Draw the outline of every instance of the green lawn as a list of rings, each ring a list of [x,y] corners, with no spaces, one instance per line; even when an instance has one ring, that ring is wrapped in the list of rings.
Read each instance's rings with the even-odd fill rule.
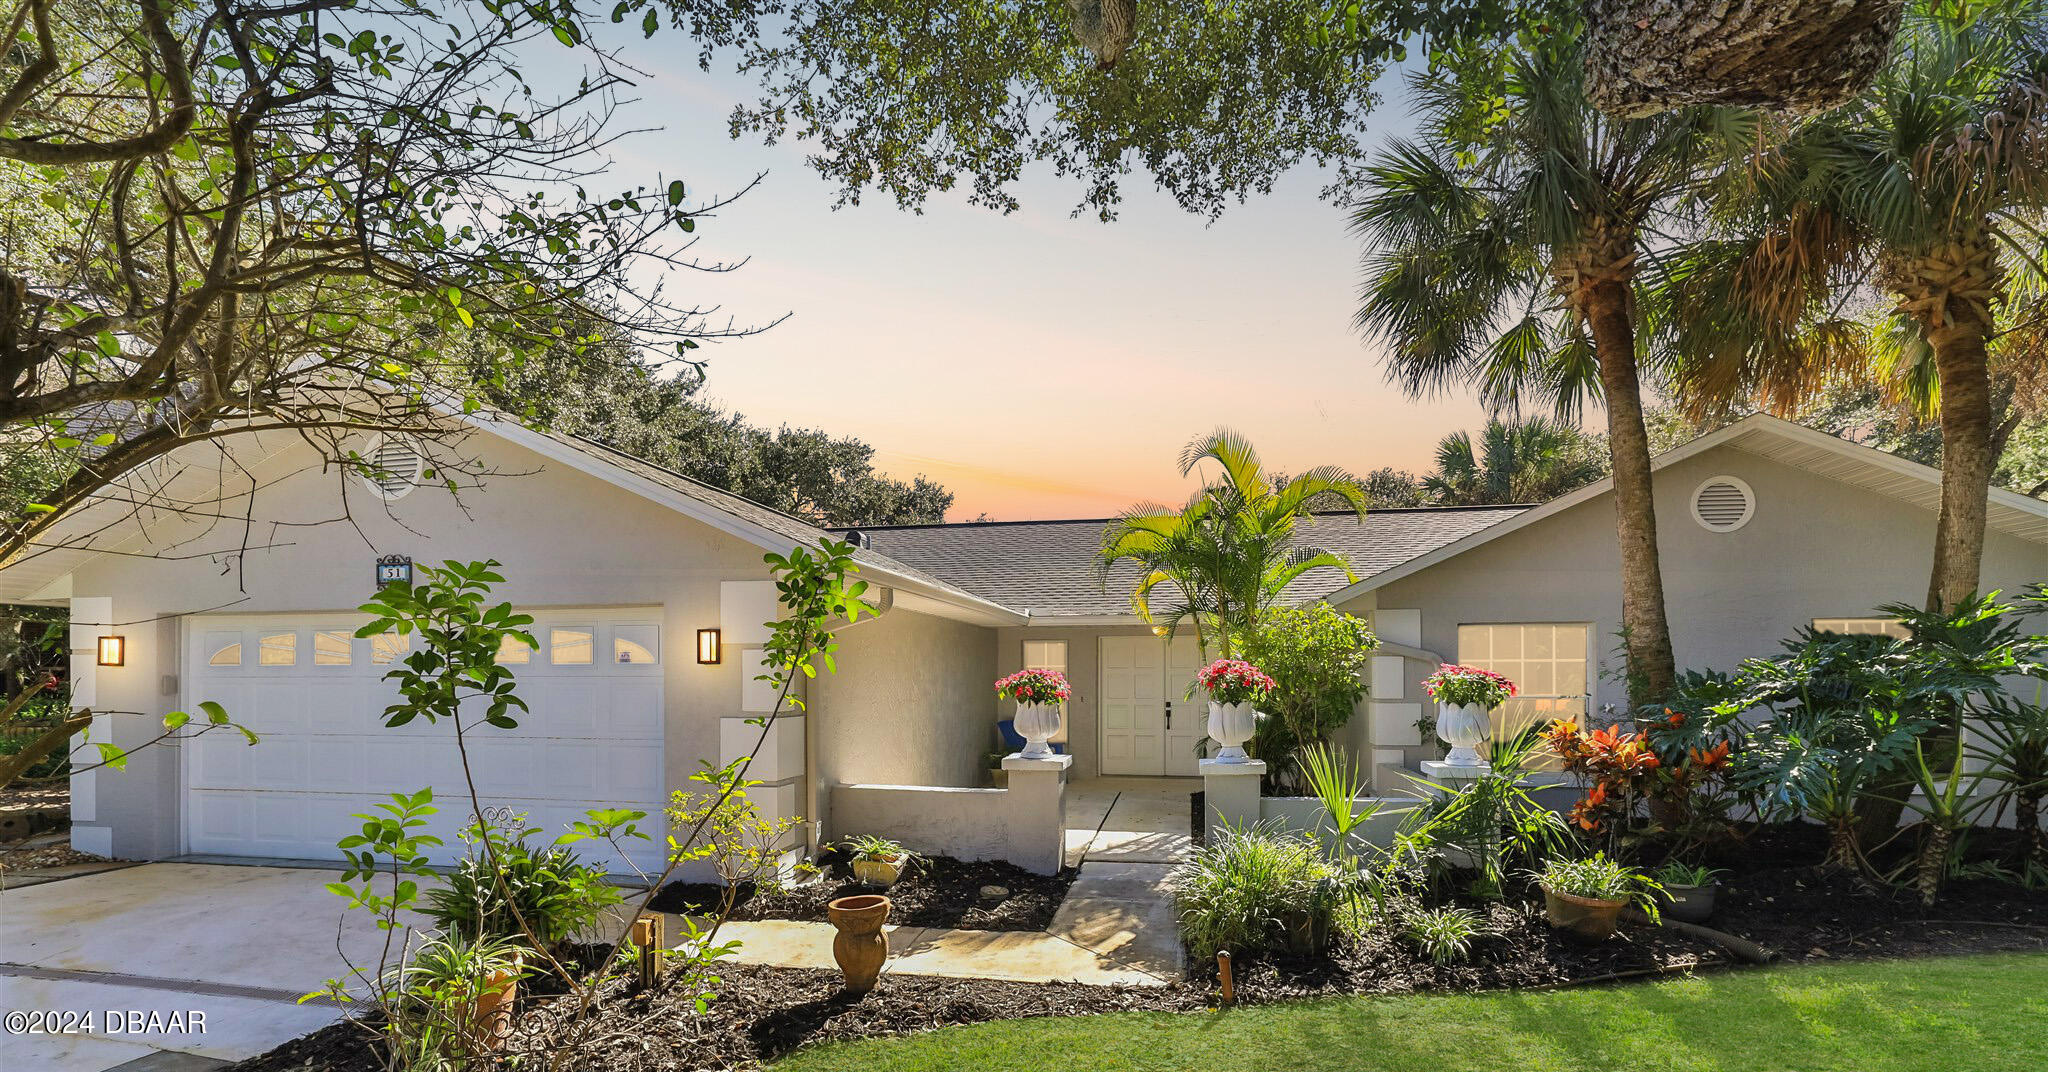
[[[2048,955],[2006,955],[1913,961],[1789,967],[1611,988],[1469,996],[1332,999],[1201,1014],[1142,1014],[1010,1021],[946,1029],[908,1038],[833,1045],[799,1052],[775,1066],[776,1072],[907,1072],[911,1070],[1157,1070],[1333,1072],[1654,1072],[1975,1072],[2048,1068]]]

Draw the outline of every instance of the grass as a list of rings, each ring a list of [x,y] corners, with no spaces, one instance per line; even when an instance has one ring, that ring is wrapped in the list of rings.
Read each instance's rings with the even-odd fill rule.
[[[2048,955],[2000,955],[1775,968],[1609,988],[1472,995],[1328,999],[1196,1014],[1147,1013],[1061,1019],[1015,1020],[947,1029],[911,1037],[836,1044],[801,1051],[775,1066],[775,1072],[897,1072],[970,1068],[980,1072],[1058,1068],[1063,1072],[1166,1070],[1388,1072],[1451,1068],[1464,1072],[1610,1072],[1987,1072],[2048,1067]]]

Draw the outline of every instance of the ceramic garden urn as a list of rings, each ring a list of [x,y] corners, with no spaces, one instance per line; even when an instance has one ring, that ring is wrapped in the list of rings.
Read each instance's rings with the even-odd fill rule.
[[[1049,742],[1058,732],[1060,725],[1060,709],[1058,704],[1019,702],[1014,722],[1015,731],[1028,742],[1019,754],[1026,758],[1046,758],[1053,755]]]
[[[883,928],[892,907],[889,897],[877,895],[858,895],[829,901],[827,905],[828,919],[837,931],[833,941],[833,955],[844,976],[846,993],[857,996],[871,992],[888,955],[888,940]]]
[[[1476,704],[1452,704],[1440,703],[1436,724],[1436,733],[1450,747],[1443,762],[1453,766],[1480,766],[1484,763],[1476,749],[1489,738],[1491,725],[1489,709]]]
[[[1209,705],[1207,734],[1222,746],[1215,761],[1226,763],[1244,763],[1250,760],[1243,746],[1254,736],[1256,715],[1251,702],[1225,704],[1212,701]]]

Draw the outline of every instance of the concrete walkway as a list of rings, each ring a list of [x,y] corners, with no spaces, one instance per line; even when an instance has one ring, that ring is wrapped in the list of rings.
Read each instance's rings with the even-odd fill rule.
[[[890,953],[884,973],[1039,982],[1069,981],[1097,985],[1165,985],[1183,977],[1183,954],[1167,888],[1169,872],[1189,851],[1189,797],[1198,783],[1191,779],[1114,778],[1077,780],[1067,788],[1066,862],[1080,871],[1047,930],[1033,932],[889,927]],[[740,940],[739,962],[834,970],[831,925],[818,922],[760,921],[727,923],[719,935]]]

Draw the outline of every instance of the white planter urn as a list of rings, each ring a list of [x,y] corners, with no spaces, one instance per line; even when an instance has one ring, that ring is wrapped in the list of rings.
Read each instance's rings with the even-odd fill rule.
[[[1026,739],[1026,745],[1018,755],[1027,758],[1046,758],[1053,755],[1049,742],[1058,732],[1060,727],[1060,710],[1057,704],[1029,703],[1019,702],[1014,721],[1014,727],[1017,733]]]
[[[1207,735],[1223,746],[1214,760],[1224,763],[1246,763],[1249,759],[1243,747],[1254,735],[1256,715],[1250,703],[1223,704],[1211,701],[1208,710]]]
[[[1444,761],[1447,765],[1477,767],[1485,764],[1475,749],[1490,737],[1491,722],[1489,709],[1473,704],[1440,704],[1436,724],[1436,734],[1450,746]]]

